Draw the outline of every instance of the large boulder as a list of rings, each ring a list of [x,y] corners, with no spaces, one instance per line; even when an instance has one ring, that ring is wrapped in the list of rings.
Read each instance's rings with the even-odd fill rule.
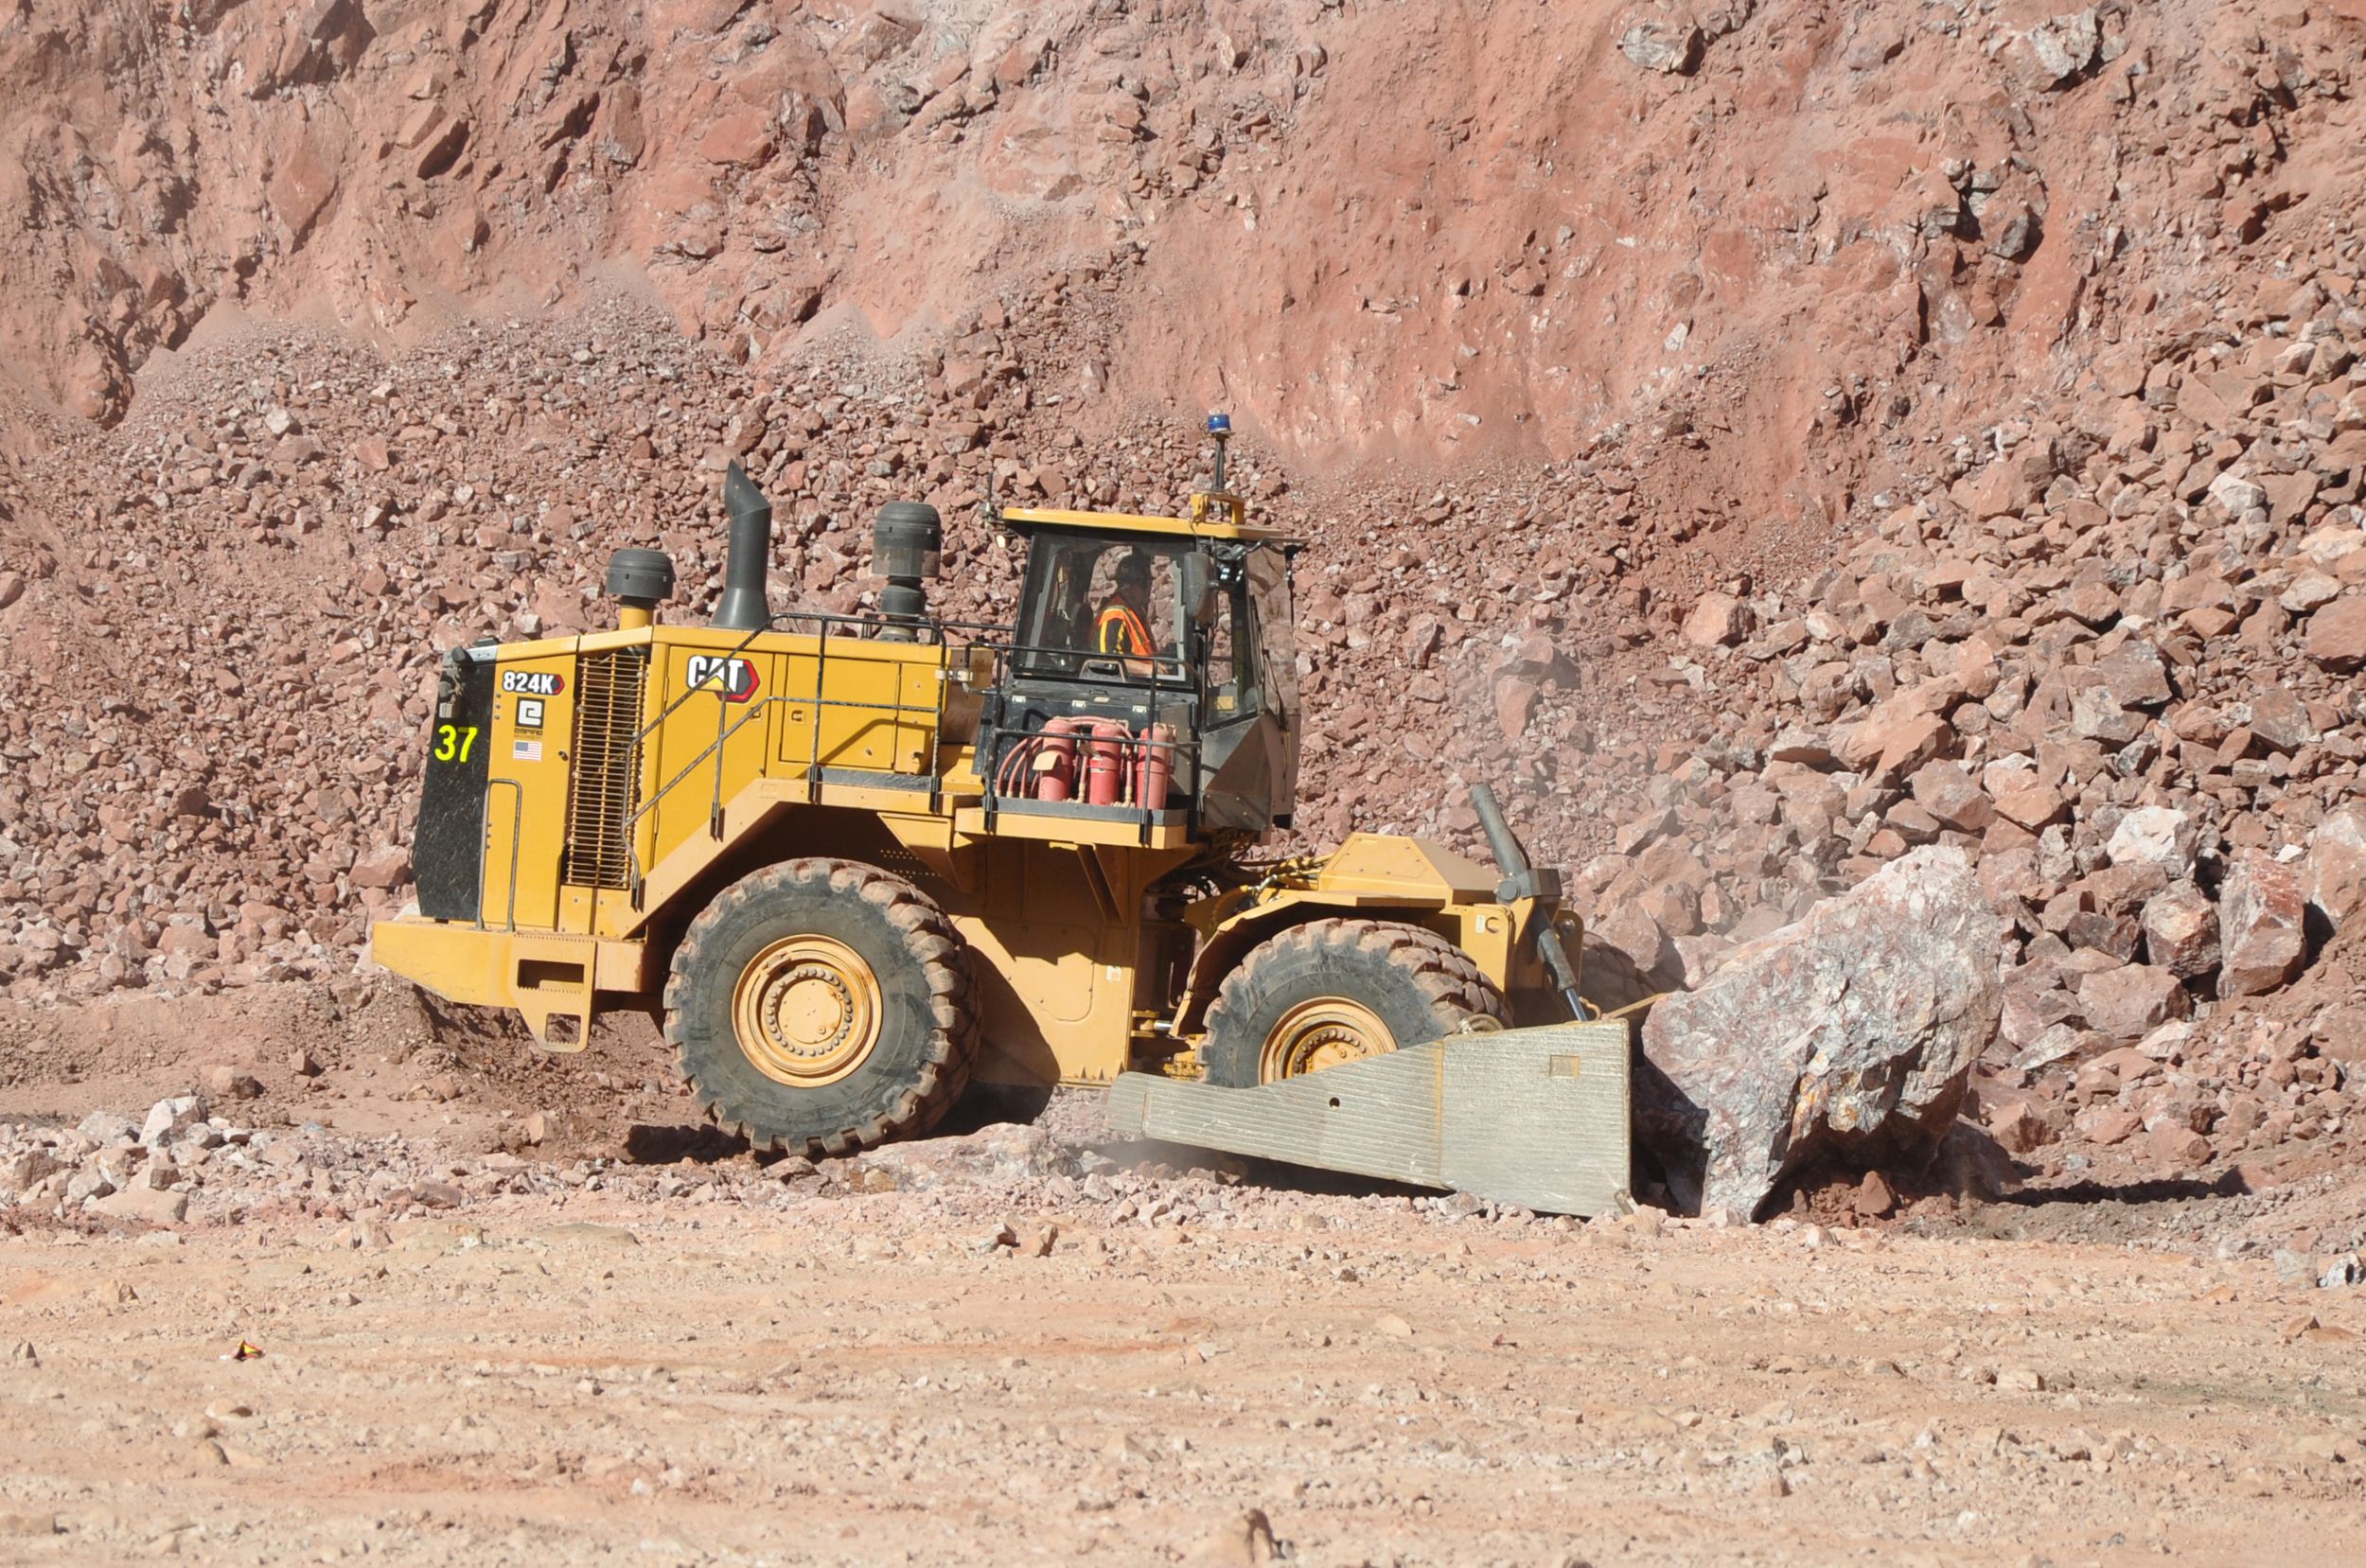
[[[2336,933],[2366,907],[2366,803],[2352,802],[2330,814],[2312,835],[2307,865],[2307,904],[2324,935]]]
[[[2190,882],[2176,882],[2151,896],[2143,906],[2142,922],[2149,963],[2164,968],[2181,979],[2196,978],[2217,967],[2221,957],[2220,935],[2216,910],[2207,896]]]
[[[2305,900],[2299,870],[2257,850],[2238,854],[2222,885],[2219,907],[2222,951],[2218,993],[2226,997],[2266,995],[2285,985],[2299,974],[2306,960]]]
[[[2081,1013],[2091,1030],[2120,1041],[2135,1042],[2162,1024],[2185,1015],[2188,1000],[2178,976],[2168,966],[2125,963],[2086,974],[2078,984],[2077,995]]]
[[[1960,850],[1933,846],[1906,855],[1791,925],[1735,950],[1703,988],[1658,1003],[1644,1030],[1635,1093],[1636,1136],[1661,1161],[1679,1205],[1757,1213],[1785,1175],[1824,1155],[1862,1165],[1919,1157],[1935,1149],[1956,1115],[1971,1066],[1996,1032],[2004,1000],[1997,960],[2005,934]]]

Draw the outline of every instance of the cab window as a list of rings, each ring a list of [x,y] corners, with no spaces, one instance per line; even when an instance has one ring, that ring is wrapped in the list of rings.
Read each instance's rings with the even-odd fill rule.
[[[1124,646],[1146,635],[1162,681],[1182,678],[1179,551],[1175,546],[1100,536],[1062,534],[1047,530],[1035,536],[1031,545],[1027,592],[1019,631],[1021,668],[1031,675],[1077,676],[1090,663],[1095,674],[1105,674],[1107,625],[1126,627]]]

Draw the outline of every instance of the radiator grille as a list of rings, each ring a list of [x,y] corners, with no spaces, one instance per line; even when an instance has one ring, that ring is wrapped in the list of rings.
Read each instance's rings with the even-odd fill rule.
[[[646,649],[629,648],[583,656],[579,668],[573,771],[570,775],[564,882],[574,887],[624,889],[630,885],[631,865],[629,823],[641,798],[634,741],[641,724],[647,661]]]

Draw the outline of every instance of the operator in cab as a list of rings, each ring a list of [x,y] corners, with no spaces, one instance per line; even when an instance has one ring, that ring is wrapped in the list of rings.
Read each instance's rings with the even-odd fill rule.
[[[1151,674],[1156,651],[1149,620],[1153,568],[1150,552],[1131,548],[1117,562],[1111,594],[1095,622],[1094,647],[1097,653],[1121,659],[1128,675],[1144,676]]]

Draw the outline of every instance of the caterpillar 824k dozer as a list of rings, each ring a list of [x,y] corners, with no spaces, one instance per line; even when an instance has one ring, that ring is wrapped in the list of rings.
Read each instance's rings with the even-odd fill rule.
[[[1626,1028],[1586,1021],[1557,872],[1529,869],[1489,795],[1474,791],[1501,864],[1491,870],[1426,839],[1358,834],[1326,855],[1252,858],[1292,814],[1299,735],[1288,538],[1252,524],[1226,483],[1221,415],[1213,479],[1182,519],[1008,508],[989,515],[1027,551],[1021,596],[1009,625],[954,623],[928,611],[942,529],[932,507],[893,502],[874,524],[875,613],[774,612],[768,598],[770,506],[736,466],[725,480],[730,537],[724,593],[708,625],[659,622],[674,572],[659,551],[620,550],[607,573],[620,624],[591,635],[451,649],[441,669],[413,854],[418,908],[373,927],[375,961],[455,1002],[516,1008],[545,1048],[580,1049],[603,1007],[656,1010],[700,1104],[756,1146],[831,1155],[928,1130],[970,1084],[1109,1085],[1120,1130],[1583,1213],[1610,1204],[1627,1182]]]

